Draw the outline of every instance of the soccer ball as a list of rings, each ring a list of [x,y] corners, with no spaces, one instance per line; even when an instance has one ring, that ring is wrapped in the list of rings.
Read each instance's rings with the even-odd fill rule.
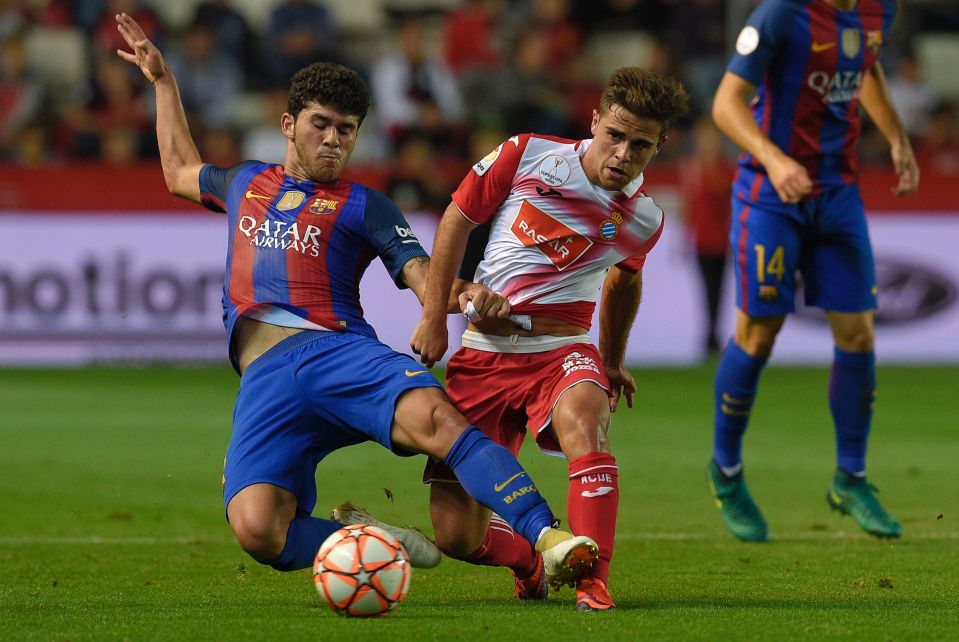
[[[367,617],[385,615],[395,608],[407,595],[411,577],[411,569],[407,552],[399,541],[381,529],[373,526],[358,524],[345,527],[335,532],[320,546],[313,565],[313,579],[318,592],[336,613],[346,616]]]

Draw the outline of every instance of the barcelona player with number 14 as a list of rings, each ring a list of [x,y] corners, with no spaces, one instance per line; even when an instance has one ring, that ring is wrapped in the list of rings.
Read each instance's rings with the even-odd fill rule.
[[[736,52],[714,98],[713,116],[719,128],[744,150],[733,185],[731,247],[734,259],[738,311],[735,332],[720,361],[715,378],[714,451],[706,476],[726,526],[743,541],[765,541],[770,537],[767,523],[744,483],[741,442],[757,392],[759,377],[787,314],[794,311],[797,269],[803,276],[806,304],[824,309],[836,344],[828,393],[835,430],[838,466],[826,499],[833,508],[854,518],[861,528],[877,537],[899,537],[902,527],[880,504],[866,480],[866,450],[876,386],[873,321],[877,292],[873,257],[857,180],[856,148],[860,131],[860,104],[890,144],[891,156],[898,180],[892,192],[905,197],[918,188],[919,172],[907,135],[890,99],[878,54],[897,12],[894,0],[764,0],[751,14],[736,43]]]

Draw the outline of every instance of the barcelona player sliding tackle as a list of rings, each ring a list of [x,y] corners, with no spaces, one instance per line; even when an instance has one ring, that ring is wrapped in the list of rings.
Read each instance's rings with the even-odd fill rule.
[[[117,15],[118,28],[132,51],[117,51],[121,58],[139,67],[156,91],[158,141],[165,180],[171,193],[225,214],[229,235],[223,303],[231,361],[241,378],[224,472],[224,499],[227,517],[241,547],[257,560],[283,571],[310,567],[321,543],[343,524],[311,516],[316,500],[315,470],[320,460],[341,447],[373,440],[401,456],[424,453],[450,468],[471,498],[501,515],[542,553],[551,582],[572,582],[594,562],[597,546],[591,539],[555,529],[550,509],[514,456],[467,422],[448,400],[439,383],[413,359],[382,345],[362,315],[358,289],[360,277],[375,256],[379,257],[399,287],[409,287],[423,301],[429,260],[399,210],[379,192],[340,178],[369,105],[368,89],[355,71],[335,64],[315,63],[293,76],[287,111],[278,124],[288,143],[284,165],[248,161],[226,169],[203,163],[191,138],[173,72],[135,21],[125,14]],[[469,302],[484,315],[495,318],[509,313],[504,299],[475,284],[459,283],[447,292],[447,308],[458,310]],[[441,559],[434,544],[412,529],[389,528],[408,548],[414,566],[433,566]]]
[[[470,233],[479,224],[492,221],[490,238],[474,279],[506,295],[511,305],[513,320],[474,318],[463,337],[463,348],[450,359],[447,377],[448,393],[467,418],[495,440],[517,453],[529,429],[541,450],[567,458],[569,475],[568,514],[572,530],[599,543],[599,561],[576,584],[576,607],[582,611],[611,611],[615,606],[608,588],[619,494],[617,462],[610,452],[608,433],[610,415],[624,398],[631,408],[636,385],[623,362],[627,338],[639,305],[645,256],[660,238],[665,220],[662,210],[642,191],[643,170],[665,141],[668,125],[687,111],[688,95],[676,79],[635,68],[623,68],[611,75],[591,124],[592,139],[575,141],[531,134],[512,136],[474,166],[455,192],[438,228],[422,317],[410,343],[426,365],[432,365],[447,351],[446,301]],[[438,544],[447,554],[472,563],[507,567],[514,573],[516,596],[526,599],[544,599],[547,589],[541,573],[542,560],[530,542],[497,515],[475,501],[444,462],[433,459],[424,476],[431,484],[431,511]],[[602,291],[598,351],[587,336],[600,286]]]
[[[761,374],[786,315],[794,311],[797,269],[803,276],[806,304],[824,309],[834,338],[834,357],[828,394],[835,430],[838,466],[826,498],[831,507],[854,518],[861,528],[877,537],[899,537],[902,527],[881,505],[866,478],[866,453],[876,386],[873,319],[877,292],[874,263],[857,176],[856,147],[860,130],[860,103],[889,142],[898,182],[892,192],[903,197],[918,189],[919,171],[907,135],[893,107],[878,58],[896,12],[895,0],[764,0],[754,11],[737,39],[736,52],[714,98],[713,116],[720,129],[745,150],[733,185],[731,249],[734,256],[738,312],[735,333],[719,363],[715,379],[715,413],[714,452],[706,477],[726,527],[743,541],[765,541],[770,537],[767,523],[744,483],[741,447]]]

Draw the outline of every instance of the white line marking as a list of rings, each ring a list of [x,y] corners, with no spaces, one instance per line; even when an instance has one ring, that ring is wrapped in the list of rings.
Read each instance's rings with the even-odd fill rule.
[[[12,536],[8,537],[0,537],[0,545],[22,545],[39,544],[62,545],[159,545],[182,544],[213,544],[226,543],[228,539],[217,540],[194,537],[174,537],[168,538],[146,537],[101,537],[97,536],[79,537],[23,537]]]
[[[78,537],[50,537],[0,536],[0,546],[7,545],[195,545],[209,545],[232,544],[232,539],[225,536],[221,539],[193,537],[102,537],[98,536]],[[683,541],[698,542],[727,540],[733,537],[724,533],[709,534],[699,533],[621,533],[616,536],[617,541]],[[778,532],[774,531],[772,535],[773,541],[788,542],[797,540],[802,541],[860,539],[864,541],[876,541],[860,531],[849,531]],[[915,533],[907,531],[900,540],[888,540],[889,542],[918,540],[949,541],[959,540],[959,532],[929,532]]]

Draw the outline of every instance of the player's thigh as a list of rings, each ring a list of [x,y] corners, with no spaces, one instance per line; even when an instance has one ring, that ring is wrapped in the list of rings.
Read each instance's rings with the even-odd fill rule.
[[[609,384],[603,361],[594,345],[587,343],[577,343],[536,355],[535,376],[529,377],[532,383],[526,391],[529,425],[539,447],[545,452],[574,458],[595,448],[608,448],[605,432],[609,422]]]
[[[572,460],[592,452],[609,452],[608,429],[610,417],[608,392],[593,381],[586,380],[580,382],[565,390],[559,398],[552,413],[552,428],[567,459]]]
[[[815,235],[804,250],[801,267],[805,288],[805,303],[828,311],[856,313],[876,308],[877,289],[873,254],[869,238],[863,203],[855,185],[831,190],[820,197],[815,222]]]
[[[795,273],[800,261],[801,245],[801,226],[798,220],[786,212],[733,198],[733,222],[730,235],[731,255],[736,285],[736,303],[738,308],[750,316],[760,317],[781,316],[793,312],[796,287]]]
[[[426,454],[436,458],[445,458],[450,449],[468,426],[468,422],[453,406],[440,388],[411,388],[402,393],[396,403],[390,437],[393,445],[411,452]]]
[[[531,380],[530,373],[537,371],[529,365],[528,355],[518,354],[504,354],[466,348],[461,348],[449,361],[446,380],[448,398],[471,426],[475,426],[495,442],[507,448],[514,456],[518,455],[526,434],[527,416],[522,404],[522,386]],[[439,458],[429,458],[425,467],[423,477],[424,483],[458,483],[455,475]]]
[[[333,446],[335,439],[323,440],[326,452],[318,452],[317,425],[298,389],[295,378],[296,353],[283,353],[246,370],[242,379],[234,410],[233,427],[224,463],[223,488],[224,502],[228,506],[241,491],[255,484],[268,484],[294,494],[302,511],[311,512],[316,500],[315,474],[316,464]]]
[[[323,421],[357,437],[358,441],[367,440],[374,441],[401,455],[411,454],[402,447],[394,444],[392,440],[394,417],[399,400],[407,391],[432,388],[434,392],[424,398],[430,401],[443,398],[440,384],[432,374],[409,356],[397,352],[374,339],[350,333],[337,333],[335,337],[318,345],[309,357],[300,364],[296,378],[300,394],[304,395],[312,413]]]
[[[437,544],[446,554],[461,558],[475,551],[482,543],[490,523],[491,511],[474,500],[465,492],[460,484],[448,482],[437,482],[430,485],[430,514],[434,529],[434,534]]]

